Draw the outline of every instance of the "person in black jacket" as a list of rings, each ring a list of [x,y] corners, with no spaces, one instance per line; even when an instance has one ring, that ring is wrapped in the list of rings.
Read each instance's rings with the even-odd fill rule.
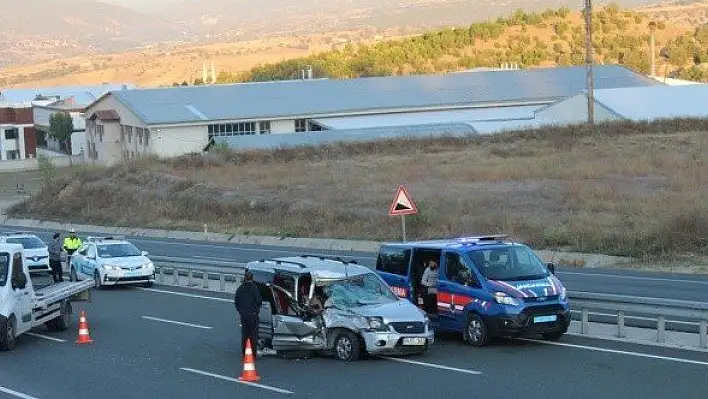
[[[253,274],[246,269],[243,282],[236,291],[234,301],[235,306],[240,316],[241,324],[242,350],[242,356],[245,356],[246,340],[250,338],[251,347],[255,354],[258,337],[258,318],[262,303],[262,299],[258,288],[253,281]]]

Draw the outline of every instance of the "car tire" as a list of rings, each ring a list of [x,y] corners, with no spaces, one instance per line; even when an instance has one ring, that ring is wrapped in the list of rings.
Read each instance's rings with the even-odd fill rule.
[[[334,354],[337,359],[341,361],[351,362],[356,361],[361,357],[362,353],[361,346],[361,342],[358,336],[352,332],[348,331],[341,331],[336,337],[334,341]]]
[[[477,347],[481,347],[486,345],[489,343],[490,339],[489,331],[483,319],[477,313],[469,313],[466,322],[464,330],[464,341],[469,345]]]
[[[10,316],[10,319],[3,318],[0,321],[0,351],[10,351],[14,349],[16,344],[16,324],[14,316]]]
[[[147,283],[143,283],[143,287],[145,288],[149,288],[153,286],[153,282],[145,282]]]
[[[102,288],[101,277],[100,279],[100,274],[96,269],[94,272],[94,276],[95,288],[100,290]]]

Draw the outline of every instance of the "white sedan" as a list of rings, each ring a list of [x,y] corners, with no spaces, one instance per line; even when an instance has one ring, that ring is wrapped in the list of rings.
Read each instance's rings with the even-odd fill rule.
[[[79,248],[71,257],[70,266],[70,277],[72,281],[93,278],[96,284],[96,288],[106,285],[141,284],[148,287],[155,282],[155,267],[148,257],[148,253],[140,250],[131,243],[122,239],[111,237],[98,238],[89,236],[86,243]]]

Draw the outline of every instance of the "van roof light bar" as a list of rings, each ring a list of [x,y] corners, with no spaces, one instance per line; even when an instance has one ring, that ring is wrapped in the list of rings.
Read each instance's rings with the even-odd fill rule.
[[[489,235],[485,235],[465,237],[460,237],[455,239],[458,243],[467,244],[476,244],[482,242],[488,242],[490,241],[499,242],[503,239],[508,237],[508,234],[491,234]]]

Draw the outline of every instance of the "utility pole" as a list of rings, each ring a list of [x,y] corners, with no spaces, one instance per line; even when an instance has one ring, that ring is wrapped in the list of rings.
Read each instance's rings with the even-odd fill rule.
[[[655,52],[655,36],[656,24],[653,20],[649,24],[649,28],[651,33],[650,40],[651,62],[651,77],[656,80],[656,75]]]
[[[593,128],[595,123],[594,112],[594,85],[593,62],[592,26],[592,0],[585,0],[585,14],[586,36],[586,61],[587,93],[587,100],[588,124]]]

